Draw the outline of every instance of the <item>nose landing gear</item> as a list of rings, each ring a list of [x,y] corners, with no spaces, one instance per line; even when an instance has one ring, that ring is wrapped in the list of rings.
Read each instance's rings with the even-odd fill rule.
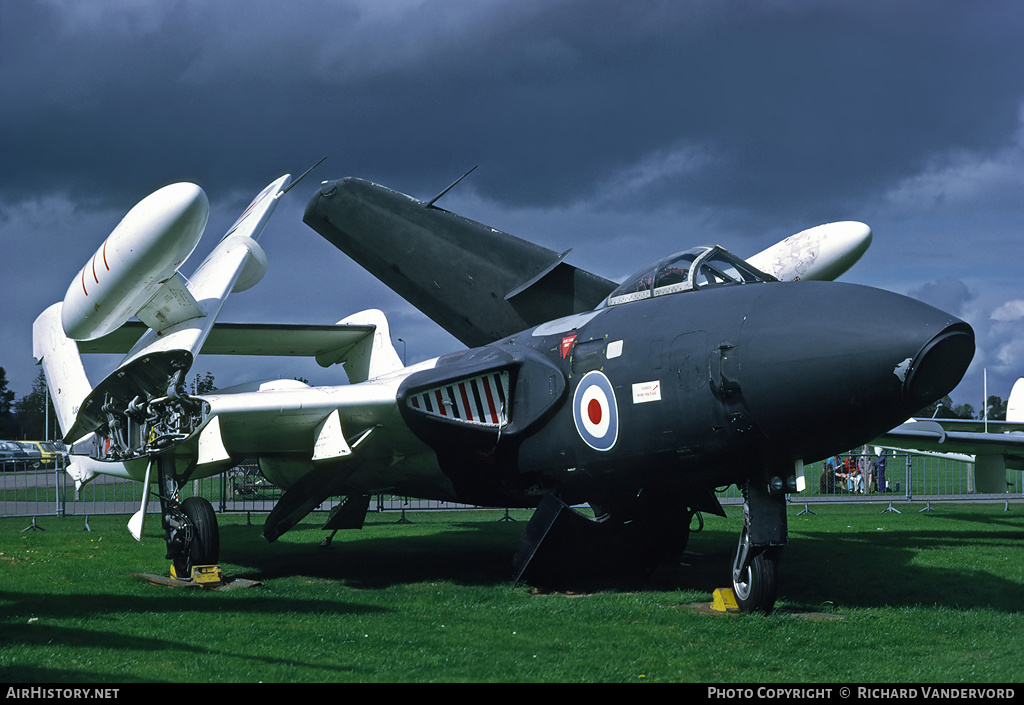
[[[736,554],[732,567],[733,591],[738,605],[745,612],[770,613],[774,607],[778,589],[778,564],[786,538],[785,497],[777,498],[748,484],[744,489],[743,522]]]
[[[179,507],[180,515],[178,519],[180,527],[176,532],[183,534],[180,549],[177,555],[172,556],[175,575],[186,578],[192,575],[193,568],[197,566],[209,566],[217,564],[219,557],[219,531],[215,514],[210,502],[200,497],[191,497],[183,501]]]
[[[176,577],[187,579],[191,576],[194,567],[215,565],[219,558],[219,532],[216,515],[210,502],[204,498],[196,496],[188,498],[179,503],[177,499],[179,487],[175,474],[175,461],[173,455],[166,453],[156,456],[159,478],[161,512],[167,547],[166,558],[173,560],[173,572]]]

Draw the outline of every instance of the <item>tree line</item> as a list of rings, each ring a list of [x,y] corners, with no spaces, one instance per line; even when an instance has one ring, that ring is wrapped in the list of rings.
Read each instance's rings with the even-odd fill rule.
[[[0,367],[0,438],[10,440],[46,440],[48,435],[59,435],[59,432],[46,434],[46,424],[47,404],[49,406],[51,428],[56,420],[55,412],[49,398],[44,376],[41,370],[34,381],[30,393],[16,400],[15,391],[8,389],[8,381],[5,368]]]
[[[940,418],[981,419],[985,418],[984,411],[977,412],[971,403],[954,404],[948,395],[926,407],[914,415],[915,417]],[[1007,402],[997,395],[989,395],[986,404],[988,413],[987,418],[991,420],[1006,420]]]

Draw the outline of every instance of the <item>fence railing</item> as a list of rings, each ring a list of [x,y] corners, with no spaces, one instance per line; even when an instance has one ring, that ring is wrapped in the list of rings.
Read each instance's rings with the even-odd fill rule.
[[[879,470],[876,456],[849,454],[839,457],[844,463],[871,469],[860,484],[849,485],[821,461],[804,467],[805,491],[788,496],[793,504],[837,502],[926,502],[991,500],[1024,501],[1022,474],[1017,471],[1008,471],[1006,493],[981,494],[974,492],[973,463],[964,460],[909,453],[887,453],[883,472]],[[142,499],[141,483],[101,475],[79,489],[65,471],[63,460],[52,467],[33,468],[25,462],[0,462],[0,516],[23,517],[76,515],[131,514],[138,510]],[[183,490],[183,496],[198,495],[208,499],[217,512],[267,513],[272,509],[284,492],[262,476],[255,461],[247,461],[218,476],[190,482]],[[396,512],[477,508],[471,505],[378,494],[371,503],[371,510]],[[742,503],[742,495],[734,485],[718,492],[719,500],[725,505]],[[342,500],[338,499],[321,504],[317,511],[328,512]],[[159,503],[150,495],[149,512],[159,512]]]
[[[789,496],[789,502],[796,503],[860,502],[897,501],[909,502],[972,501],[1019,501],[1024,499],[1024,484],[1021,471],[1008,470],[1005,493],[979,493],[975,491],[974,463],[961,458],[932,454],[886,451],[884,462],[879,463],[880,455],[849,453],[839,456],[839,469],[835,472],[824,460],[804,466],[805,490]],[[734,485],[717,494],[723,504],[743,502],[740,491]],[[859,470],[861,479],[852,481],[844,476],[850,474],[855,467]]]

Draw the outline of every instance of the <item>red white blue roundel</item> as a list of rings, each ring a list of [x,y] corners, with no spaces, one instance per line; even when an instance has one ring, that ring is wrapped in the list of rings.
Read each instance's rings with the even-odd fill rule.
[[[580,437],[591,447],[600,451],[608,451],[615,445],[618,433],[618,415],[616,401],[612,385],[606,376],[599,371],[591,371],[582,378],[575,392],[573,402],[573,411],[575,424]]]

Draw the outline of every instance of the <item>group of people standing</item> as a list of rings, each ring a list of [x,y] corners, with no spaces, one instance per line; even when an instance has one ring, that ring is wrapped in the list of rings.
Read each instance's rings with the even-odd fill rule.
[[[885,475],[887,452],[884,448],[876,458],[868,454],[846,456],[842,458],[836,455],[832,456],[825,461],[825,469],[821,477],[819,490],[821,494],[834,493],[844,490],[849,492],[865,494],[888,491]]]

